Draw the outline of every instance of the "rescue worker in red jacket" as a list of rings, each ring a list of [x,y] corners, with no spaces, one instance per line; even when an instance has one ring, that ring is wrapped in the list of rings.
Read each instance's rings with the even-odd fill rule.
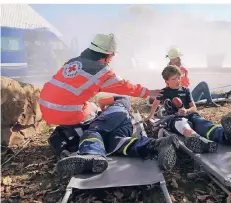
[[[62,125],[72,125],[77,124],[87,119],[91,113],[91,103],[87,102],[99,92],[107,92],[144,98],[149,96],[154,97],[160,95],[160,90],[149,90],[139,84],[138,85],[134,85],[129,82],[119,78],[108,65],[115,54],[116,50],[116,42],[113,34],[105,35],[107,34],[97,34],[91,43],[88,49],[84,50],[79,57],[71,59],[53,76],[51,80],[44,85],[40,95],[40,107],[43,119],[49,124]]]

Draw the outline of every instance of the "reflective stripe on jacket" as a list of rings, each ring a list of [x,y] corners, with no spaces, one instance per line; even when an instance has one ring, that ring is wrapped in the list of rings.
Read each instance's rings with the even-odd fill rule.
[[[70,125],[77,124],[82,121],[85,120],[91,110],[91,105],[87,102],[99,92],[107,92],[138,97],[145,98],[149,95],[149,90],[139,85],[134,85],[127,81],[123,80],[117,76],[115,74],[108,66],[100,62],[88,60],[81,57],[77,57],[68,61],[52,78],[51,80],[44,85],[40,95],[40,107],[43,118],[48,124],[65,125]]]

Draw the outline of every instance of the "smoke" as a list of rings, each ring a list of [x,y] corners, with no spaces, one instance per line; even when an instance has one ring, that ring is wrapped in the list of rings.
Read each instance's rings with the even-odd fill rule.
[[[125,7],[117,16],[113,15],[109,16],[99,12],[90,12],[83,11],[76,13],[71,13],[59,19],[53,24],[63,35],[62,39],[68,47],[75,48],[75,52],[69,53],[65,57],[61,57],[57,51],[55,54],[56,58],[63,60],[59,62],[60,65],[70,58],[78,56],[82,51],[88,47],[95,34],[100,33],[114,33],[118,42],[118,51],[111,64],[116,73],[125,79],[129,80],[134,83],[139,83],[149,88],[160,88],[165,85],[160,73],[169,61],[165,57],[170,47],[178,47],[183,54],[182,60],[184,65],[190,70],[194,70],[197,68],[208,68],[208,72],[214,68],[231,67],[231,22],[226,22],[222,21],[218,22],[205,20],[209,17],[205,14],[192,15],[188,13],[176,10],[172,10],[168,12],[161,13],[151,8],[147,5],[135,5]],[[194,86],[204,79],[209,83],[210,87],[214,87],[225,84],[230,83],[230,74],[222,75],[217,80],[216,75],[194,74],[189,71],[191,82]],[[40,79],[40,83],[45,83],[48,79]],[[52,74],[49,73],[49,78],[58,68],[52,70]]]
[[[65,40],[70,46],[72,37],[76,37],[78,41],[78,54],[87,47],[96,33],[115,33],[118,43],[118,51],[111,65],[119,75],[133,82],[143,84],[150,88],[161,87],[165,84],[160,75],[161,71],[169,61],[165,57],[169,48],[173,47],[177,47],[182,51],[183,55],[182,60],[186,67],[191,69],[198,68],[212,68],[231,67],[231,22],[224,22],[206,21],[206,16],[199,14],[195,16],[177,10],[173,10],[167,13],[160,13],[151,8],[146,5],[135,5],[133,6],[128,6],[115,17],[106,17],[97,13],[87,13],[83,12],[69,15],[59,21],[55,26],[62,32],[66,39]],[[197,82],[202,81],[202,77],[200,80],[191,79]]]
[[[157,65],[151,68],[160,70],[165,66],[166,62],[164,58],[169,48],[174,46],[180,48],[184,55],[183,60],[186,65],[191,68],[206,67],[208,66],[207,57],[210,55],[215,56],[216,60],[210,61],[210,66],[218,66],[222,67],[225,59],[229,59],[230,60],[225,62],[231,67],[230,53],[231,53],[231,30],[231,22],[228,23],[224,22],[207,22],[202,19],[198,19],[188,14],[177,11],[172,11],[165,14],[161,14],[154,11],[150,12],[150,9],[144,6],[135,6],[136,10],[134,7],[127,11],[127,17],[130,13],[130,20],[123,20],[123,26],[126,27],[130,26],[132,31],[130,35],[131,39],[130,42],[126,41],[126,43],[122,36],[119,42],[129,49],[132,45],[134,47],[133,54],[134,58],[136,59],[145,57],[148,61],[151,61]],[[118,32],[125,36],[127,35],[127,31],[123,28]],[[223,56],[224,57],[223,61],[219,58]]]

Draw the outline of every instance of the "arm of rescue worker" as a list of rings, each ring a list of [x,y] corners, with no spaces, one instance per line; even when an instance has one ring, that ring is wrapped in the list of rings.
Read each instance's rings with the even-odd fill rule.
[[[115,100],[114,101],[114,97],[104,97],[106,98],[101,98],[98,100],[98,104],[102,111],[103,110],[104,110],[106,106],[113,104]]]
[[[152,105],[151,110],[149,116],[145,119],[148,120],[149,120],[153,118],[155,114],[157,108],[161,101],[157,99],[155,99]]]
[[[100,92],[107,92],[114,93],[122,95],[126,95],[136,97],[146,98],[150,95],[150,91],[146,88],[142,86],[139,84],[135,85],[131,83],[128,81],[124,80],[117,76],[115,74],[113,71],[110,71],[108,79],[101,85]]]

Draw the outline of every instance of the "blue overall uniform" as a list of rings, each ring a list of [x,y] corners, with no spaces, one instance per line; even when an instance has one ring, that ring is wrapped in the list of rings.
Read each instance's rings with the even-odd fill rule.
[[[133,157],[140,157],[144,158],[148,156],[148,152],[147,145],[150,139],[146,137],[136,138],[132,137],[133,129],[131,118],[129,114],[130,108],[130,103],[129,98],[121,96],[114,96],[114,103],[106,108],[100,116],[99,116],[90,124],[89,129],[84,132],[80,139],[79,150],[79,154],[82,155],[90,154],[95,155],[100,155],[104,157],[111,154],[123,155]]]

